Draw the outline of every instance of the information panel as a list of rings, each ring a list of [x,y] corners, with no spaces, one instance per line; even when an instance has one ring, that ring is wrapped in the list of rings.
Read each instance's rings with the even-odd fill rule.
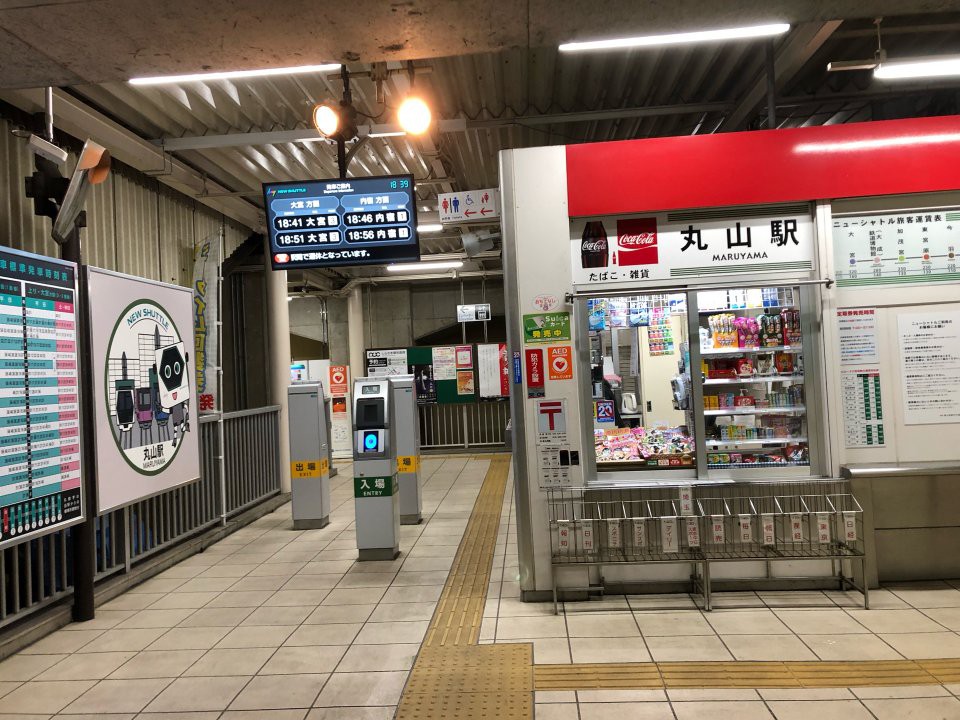
[[[271,246],[271,261],[274,270],[338,266],[373,265],[420,260],[413,175],[391,176],[264,184],[265,211]]]
[[[0,250],[0,547],[62,528],[83,519],[75,302],[76,296],[76,269],[74,264],[5,249]]]
[[[957,255],[960,248],[960,209],[928,209],[907,212],[837,217],[833,219],[833,234],[837,285],[843,287],[871,286],[960,280]]]

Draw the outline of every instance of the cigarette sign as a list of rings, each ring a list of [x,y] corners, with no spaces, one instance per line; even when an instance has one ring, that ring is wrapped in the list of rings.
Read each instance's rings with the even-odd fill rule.
[[[573,377],[570,346],[561,346],[549,348],[549,379],[554,380],[571,380]]]

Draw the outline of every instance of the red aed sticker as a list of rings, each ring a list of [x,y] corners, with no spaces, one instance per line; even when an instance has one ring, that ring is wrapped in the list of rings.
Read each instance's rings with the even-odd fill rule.
[[[617,221],[617,266],[654,265],[658,263],[657,225],[655,216],[648,218],[636,218]]]

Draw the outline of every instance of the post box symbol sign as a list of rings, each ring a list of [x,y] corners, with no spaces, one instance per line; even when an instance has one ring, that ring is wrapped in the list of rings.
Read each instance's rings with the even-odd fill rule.
[[[549,349],[549,378],[552,380],[569,380],[573,379],[571,356],[571,346],[558,346]]]
[[[564,412],[563,401],[557,400],[539,400],[537,404],[538,432],[542,433],[566,433],[565,413]]]

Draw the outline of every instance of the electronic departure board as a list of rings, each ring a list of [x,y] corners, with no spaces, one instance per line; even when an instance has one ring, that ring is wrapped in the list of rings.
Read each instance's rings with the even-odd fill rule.
[[[276,270],[357,265],[375,265],[415,261],[420,259],[413,176],[409,175],[389,176],[264,184],[266,219],[270,238],[272,267]]]

